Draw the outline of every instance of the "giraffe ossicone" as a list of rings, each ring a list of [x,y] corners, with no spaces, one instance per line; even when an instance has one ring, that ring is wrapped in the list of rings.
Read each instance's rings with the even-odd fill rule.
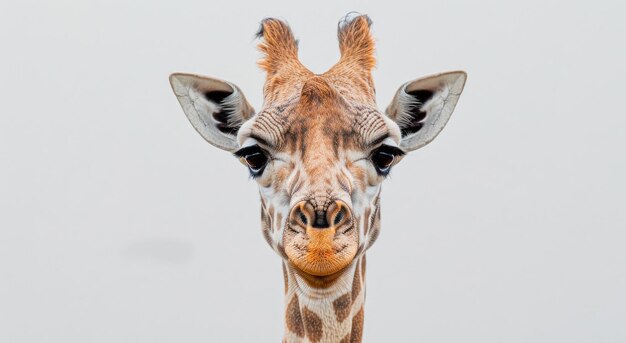
[[[288,25],[280,20],[269,18],[262,21],[258,36],[264,57],[258,65],[268,73],[264,86],[264,104],[256,113],[239,88],[232,83],[214,78],[178,73],[170,76],[170,83],[188,119],[201,136],[212,145],[232,153],[248,168],[251,175],[258,183],[261,197],[261,217],[263,237],[281,258],[285,283],[285,342],[360,342],[363,331],[364,306],[365,252],[375,241],[380,229],[380,185],[390,171],[407,153],[431,142],[448,122],[465,84],[466,74],[461,71],[447,72],[410,81],[400,87],[384,113],[377,109],[371,69],[375,66],[374,42],[370,32],[371,21],[367,16],[350,13],[337,25],[341,59],[324,74],[313,74],[298,61],[298,45]]]

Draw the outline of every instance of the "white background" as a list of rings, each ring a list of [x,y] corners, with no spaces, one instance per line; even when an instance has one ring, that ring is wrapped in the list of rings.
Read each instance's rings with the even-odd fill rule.
[[[371,15],[379,65],[374,74],[381,110],[405,80],[454,69],[466,70],[470,78],[446,130],[430,145],[409,155],[395,170],[383,188],[382,234],[368,255],[367,296],[364,339],[369,342],[626,342],[626,185],[625,26],[623,1],[593,1],[442,2],[438,1],[303,2],[173,1],[2,1],[0,15],[0,342],[278,342],[283,330],[283,284],[279,261],[261,237],[257,185],[247,178],[247,171],[233,157],[206,144],[188,123],[166,80],[175,71],[199,73],[226,79],[239,85],[256,108],[260,108],[263,74],[255,64],[258,57],[253,36],[262,17],[275,16],[287,19],[300,42],[301,61],[315,72],[323,72],[337,60],[336,22],[351,9]]]

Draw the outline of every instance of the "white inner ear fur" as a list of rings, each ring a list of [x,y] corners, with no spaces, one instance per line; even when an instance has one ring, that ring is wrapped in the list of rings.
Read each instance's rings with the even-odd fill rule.
[[[445,101],[449,95],[449,87],[444,83],[439,89],[433,93],[433,96],[424,103],[420,102],[417,98],[407,93],[424,88],[410,87],[412,84],[408,84],[403,87],[404,91],[400,94],[398,98],[400,111],[399,111],[397,119],[398,123],[401,127],[411,125],[413,118],[409,111],[413,107],[421,105],[420,112],[425,112],[433,116],[433,120],[436,121],[440,115]],[[427,117],[423,120],[426,121]]]
[[[205,140],[217,147],[231,152],[237,149],[236,137],[220,131],[217,125],[224,124],[214,118],[214,114],[224,110],[229,114],[226,119],[228,127],[238,127],[254,112],[243,95],[235,85],[225,81],[188,74],[171,74],[170,80],[173,90],[187,117],[192,125]],[[231,93],[223,99],[220,104],[208,99],[204,94],[217,91]]]
[[[398,91],[394,100],[396,104],[391,103],[398,109],[395,119],[400,127],[410,126],[415,118],[411,116],[409,111],[417,105],[421,105],[420,111],[426,113],[426,117],[421,122],[423,125],[421,129],[416,132],[403,137],[400,147],[408,151],[417,149],[431,142],[441,131],[448,121],[454,109],[465,84],[466,76],[464,72],[458,71],[440,74],[419,79],[409,82],[402,86]],[[418,90],[427,90],[433,92],[432,97],[423,103],[410,94],[409,93]]]

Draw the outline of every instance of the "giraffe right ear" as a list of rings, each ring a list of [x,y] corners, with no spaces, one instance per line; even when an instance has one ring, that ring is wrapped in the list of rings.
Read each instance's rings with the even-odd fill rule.
[[[402,138],[400,146],[406,151],[416,150],[431,142],[441,131],[449,120],[463,89],[467,76],[464,71],[454,71],[425,77],[408,82],[400,87],[386,111],[387,115],[400,127]]]
[[[238,149],[236,137],[239,129],[243,123],[254,115],[254,110],[237,86],[226,81],[189,74],[176,73],[171,75],[169,79],[173,90],[187,117],[195,129],[207,142],[221,149],[233,152]]]

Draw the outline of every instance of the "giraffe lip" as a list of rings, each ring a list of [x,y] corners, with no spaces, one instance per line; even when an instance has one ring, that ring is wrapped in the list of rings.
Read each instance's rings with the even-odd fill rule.
[[[322,287],[327,286],[343,274],[350,265],[350,263],[344,267],[333,273],[328,274],[324,275],[318,275],[309,273],[301,269],[296,265],[293,262],[289,261],[289,264],[297,274],[304,278],[311,286],[318,287]]]
[[[295,230],[286,230],[284,238],[284,248],[287,259],[301,271],[313,276],[326,276],[334,273],[342,269],[353,261],[358,249],[359,238],[352,226],[341,227],[342,232],[336,232],[334,228],[328,229],[319,229],[309,228],[304,232],[300,233]]]

